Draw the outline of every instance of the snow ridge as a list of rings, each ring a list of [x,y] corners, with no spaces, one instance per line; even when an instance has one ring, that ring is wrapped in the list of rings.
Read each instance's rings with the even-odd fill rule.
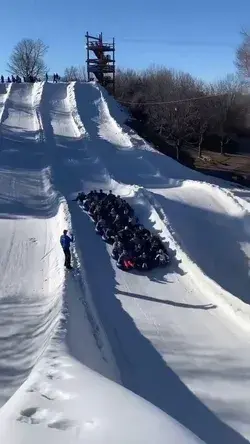
[[[125,133],[115,119],[110,115],[108,106],[106,102],[103,97],[101,90],[100,92],[101,96],[98,102],[99,120],[99,133],[100,137],[112,143],[117,146],[127,149],[132,149],[133,145],[128,134]]]
[[[86,135],[86,130],[84,127],[83,123],[80,118],[77,108],[77,106],[75,96],[75,90],[74,92],[76,82],[70,82],[68,86],[67,96],[69,103],[69,108],[71,112],[74,121],[79,131],[79,137],[85,137]]]
[[[37,130],[37,135],[36,139],[38,143],[41,143],[45,142],[44,135],[43,125],[41,116],[40,109],[39,109],[42,97],[44,85],[44,82],[38,82],[34,84],[33,89],[33,107],[36,113],[38,132]]]

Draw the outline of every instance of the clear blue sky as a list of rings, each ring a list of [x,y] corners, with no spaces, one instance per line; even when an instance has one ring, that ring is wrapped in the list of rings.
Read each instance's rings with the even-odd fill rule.
[[[49,46],[47,61],[51,73],[55,71],[62,74],[66,66],[84,64],[86,59],[84,35],[87,30],[94,35],[102,31],[106,39],[115,36],[117,44],[117,66],[132,68],[144,68],[152,64],[162,65],[183,70],[206,80],[216,79],[234,71],[233,61],[236,47],[240,40],[240,28],[250,29],[250,0],[242,0],[122,0],[64,0],[60,1],[46,0],[31,0],[19,1],[15,0],[12,4],[3,0],[0,9],[1,17],[0,38],[1,44],[0,73],[5,73],[8,58],[14,45],[23,37],[40,38]]]

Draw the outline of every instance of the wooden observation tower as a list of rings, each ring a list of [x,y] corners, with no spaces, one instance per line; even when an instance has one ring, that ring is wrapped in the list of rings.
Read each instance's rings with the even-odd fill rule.
[[[115,90],[115,41],[113,37],[112,43],[103,42],[103,38],[102,33],[97,37],[90,36],[88,31],[85,36],[87,41],[86,45],[87,53],[87,70],[88,82],[93,78],[92,73],[96,78],[100,84],[104,86],[110,85],[114,93]]]

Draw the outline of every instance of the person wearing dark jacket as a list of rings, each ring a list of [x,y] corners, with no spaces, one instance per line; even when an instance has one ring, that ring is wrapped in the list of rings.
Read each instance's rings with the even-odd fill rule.
[[[83,205],[84,210],[88,212],[90,208],[92,202],[90,198],[88,198],[88,197],[84,200]]]
[[[116,200],[116,196],[112,193],[112,189],[111,191],[110,189],[109,194],[106,195],[104,199],[106,203],[107,202],[108,204],[108,202],[112,202],[112,203]]]
[[[68,230],[64,230],[63,233],[60,238],[60,243],[64,252],[65,256],[65,261],[64,265],[67,269],[71,269],[72,268],[71,264],[71,260],[70,245],[73,241],[73,236],[70,237],[67,233],[68,233]]]
[[[147,259],[147,256],[145,252],[144,252],[139,256],[137,257],[135,262],[136,268],[140,269],[144,269],[145,270],[150,268],[150,262],[148,257]]]
[[[106,227],[106,223],[105,219],[101,218],[97,221],[96,225],[96,229],[95,227],[96,232],[102,235],[103,235],[104,230]]]
[[[128,226],[125,226],[125,228],[119,231],[118,234],[123,243],[125,244],[130,241],[133,236],[133,232],[130,230]]]
[[[96,205],[96,206],[93,212],[92,216],[95,222],[97,222],[102,215],[101,214],[101,207],[100,205]]]
[[[99,196],[99,200],[103,200],[107,195],[108,194],[104,193],[102,189],[100,189],[98,194]]]
[[[90,205],[88,212],[91,217],[93,217],[94,212],[96,207],[96,202],[92,202]]]
[[[86,196],[84,192],[78,192],[77,197],[73,200],[77,202],[79,201],[82,205],[83,203],[83,202],[86,198]]]
[[[155,260],[156,264],[162,266],[166,265],[169,261],[169,257],[168,254],[167,254],[161,249],[160,249],[157,254],[155,258]]]
[[[116,235],[115,240],[115,241],[113,245],[112,252],[112,256],[116,261],[118,258],[121,254],[123,250],[123,245],[118,239]]]

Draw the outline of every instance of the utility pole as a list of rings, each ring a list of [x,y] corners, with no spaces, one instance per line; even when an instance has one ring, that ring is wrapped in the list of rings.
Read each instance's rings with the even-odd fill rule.
[[[113,37],[112,43],[103,42],[103,37],[102,33],[97,37],[91,36],[87,31],[86,36],[87,64],[87,71],[88,81],[90,81],[92,77],[91,74],[93,74],[102,86],[106,87],[107,85],[111,85],[113,93],[115,92],[115,40]]]

